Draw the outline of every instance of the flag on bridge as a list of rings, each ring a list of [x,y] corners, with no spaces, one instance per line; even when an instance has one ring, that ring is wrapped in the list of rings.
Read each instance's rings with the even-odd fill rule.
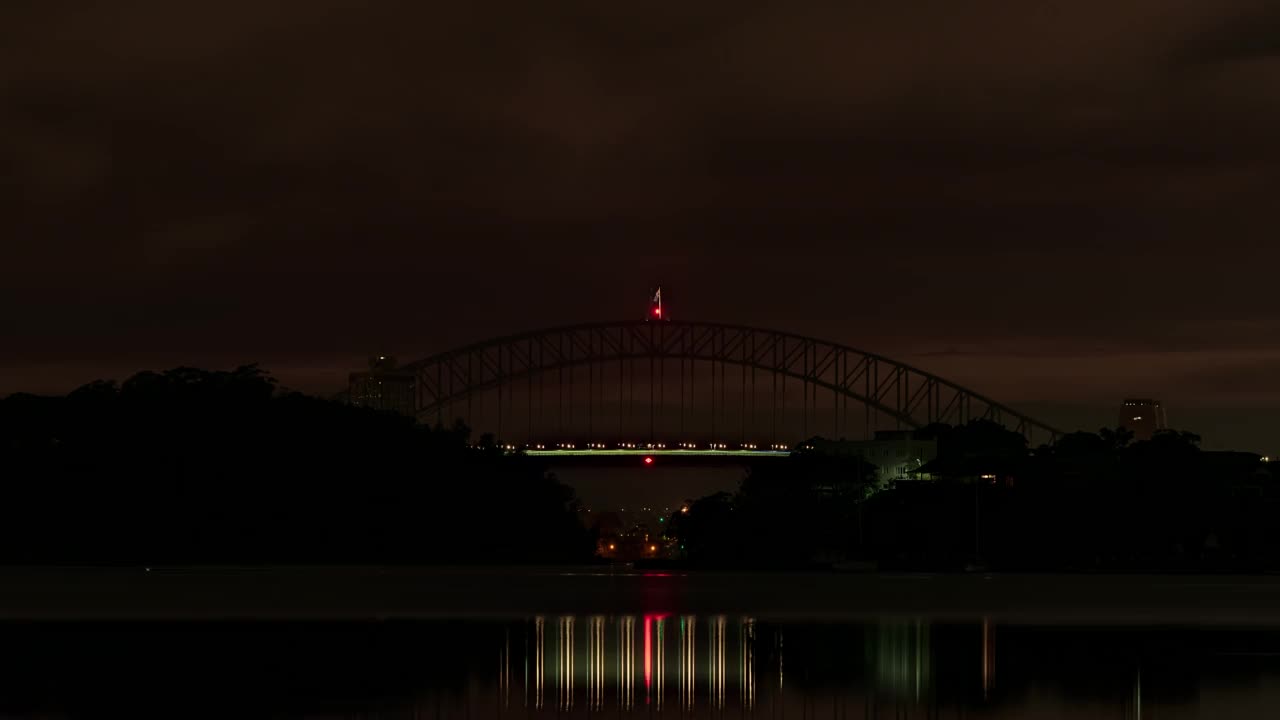
[[[650,306],[650,316],[655,319],[663,319],[663,313],[661,291],[661,287],[659,286],[651,299]]]

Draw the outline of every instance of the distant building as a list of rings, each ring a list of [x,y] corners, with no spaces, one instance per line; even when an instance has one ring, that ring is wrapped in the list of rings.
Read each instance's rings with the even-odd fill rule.
[[[815,449],[833,456],[857,457],[876,467],[876,480],[883,481],[921,479],[919,475],[911,475],[915,470],[937,457],[937,439],[920,439],[914,430],[900,431],[877,431],[872,440],[815,441],[809,444]]]
[[[415,416],[417,408],[417,378],[415,372],[397,370],[395,359],[388,356],[377,356],[370,359],[368,372],[351,373],[349,377],[349,401],[350,405],[394,412],[409,416]]]
[[[1119,412],[1118,427],[1127,429],[1134,433],[1134,440],[1148,440],[1158,431],[1167,429],[1168,425],[1165,411],[1159,400],[1150,399],[1133,398],[1124,400]]]

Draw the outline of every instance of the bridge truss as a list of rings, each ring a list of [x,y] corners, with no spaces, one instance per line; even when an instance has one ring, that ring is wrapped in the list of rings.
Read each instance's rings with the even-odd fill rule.
[[[469,419],[481,394],[496,394],[498,436],[527,422],[527,437],[565,435],[565,412],[576,413],[591,436],[636,436],[647,429],[635,427],[636,410],[648,414],[647,438],[699,435],[716,440],[748,436],[747,418],[751,418],[751,438],[767,433],[769,442],[804,439],[814,435],[848,436],[854,430],[919,428],[934,422],[961,424],[974,419],[988,419],[1025,435],[1032,443],[1056,440],[1059,431],[965,387],[889,358],[828,341],[778,331],[713,323],[670,321],[634,321],[552,328],[489,340],[435,355],[404,366],[416,374],[418,419],[427,423],[447,423],[465,407]],[[550,415],[559,426],[553,431],[544,427]],[[588,399],[584,409],[580,403],[584,391]]]

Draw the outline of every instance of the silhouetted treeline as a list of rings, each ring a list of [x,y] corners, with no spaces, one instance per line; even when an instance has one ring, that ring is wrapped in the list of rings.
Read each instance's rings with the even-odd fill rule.
[[[671,519],[689,561],[704,565],[803,564],[866,559],[883,568],[955,569],[974,565],[1003,569],[1050,570],[1254,570],[1280,568],[1280,485],[1273,465],[1250,453],[1202,452],[1197,435],[1169,430],[1137,443],[1126,430],[1069,434],[1053,445],[1029,451],[1022,436],[989,422],[977,421],[961,427],[929,426],[917,434],[938,440],[938,457],[921,468],[920,478],[880,484],[859,460],[803,451],[784,461],[760,462],[735,494],[721,493],[692,502],[689,513]]]
[[[273,379],[252,365],[229,373],[187,369],[140,373],[122,384],[95,382],[62,397],[11,396],[0,403],[0,563],[367,563],[572,561],[590,558],[594,545],[577,520],[572,492],[532,459],[469,447],[466,427],[427,429],[407,418],[279,391]]]

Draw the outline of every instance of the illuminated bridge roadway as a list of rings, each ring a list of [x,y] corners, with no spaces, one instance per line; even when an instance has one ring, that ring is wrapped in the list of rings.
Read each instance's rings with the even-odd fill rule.
[[[400,368],[414,374],[417,415],[421,422],[446,425],[460,419],[478,433],[492,433],[497,443],[563,457],[579,453],[689,456],[694,452],[769,457],[816,436],[868,438],[877,430],[921,428],[933,423],[962,424],[975,419],[988,419],[1026,436],[1031,444],[1056,441],[1060,431],[975,391],[921,369],[875,354],[837,343],[786,332],[717,323],[640,320],[559,327],[486,340],[424,358]]]
[[[700,446],[690,443],[680,443],[673,447],[662,443],[624,443],[615,445],[592,443],[581,446],[569,442],[550,446],[542,444],[522,446],[506,445],[502,448],[509,452],[522,452],[530,456],[577,464],[620,465],[709,465],[734,464],[762,459],[785,458],[792,454],[792,450],[782,445],[762,448],[751,444],[736,446],[724,444]]]

